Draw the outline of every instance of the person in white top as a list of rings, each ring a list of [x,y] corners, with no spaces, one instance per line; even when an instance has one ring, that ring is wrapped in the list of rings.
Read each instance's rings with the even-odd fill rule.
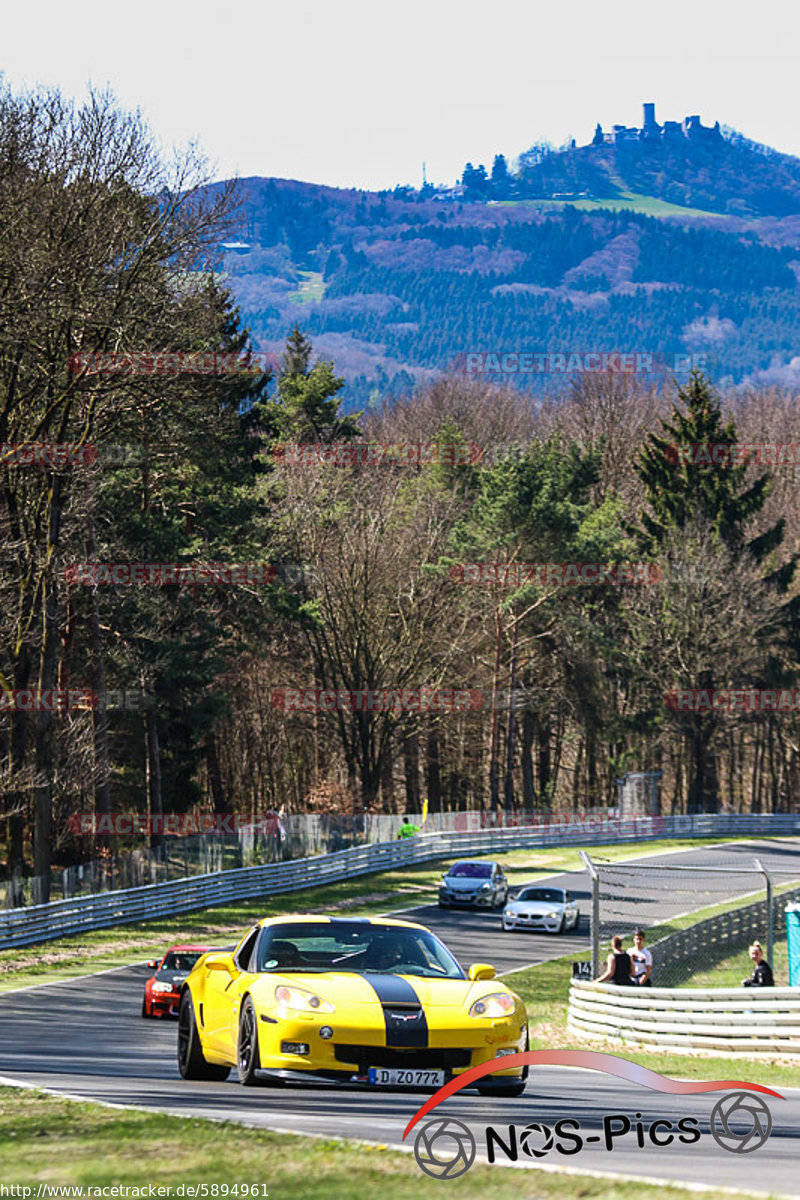
[[[639,986],[652,986],[651,978],[652,968],[652,953],[644,947],[645,935],[641,928],[637,928],[634,932],[634,948],[629,952],[632,963],[632,969],[635,983]]]

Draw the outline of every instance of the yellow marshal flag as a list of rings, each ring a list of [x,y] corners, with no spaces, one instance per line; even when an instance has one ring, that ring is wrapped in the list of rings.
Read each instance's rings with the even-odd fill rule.
[[[422,824],[424,825],[427,819],[428,811],[428,799],[427,797],[423,800],[422,809]]]

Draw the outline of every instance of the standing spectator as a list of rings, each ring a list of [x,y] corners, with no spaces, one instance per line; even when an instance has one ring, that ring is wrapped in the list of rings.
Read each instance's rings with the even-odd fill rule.
[[[637,927],[634,932],[634,947],[630,953],[633,966],[634,982],[639,986],[652,986],[651,978],[652,968],[652,953],[644,946],[645,938],[644,930]]]
[[[606,971],[595,982],[603,982],[608,981],[614,984],[622,986],[633,985],[632,972],[632,963],[630,955],[622,948],[622,936],[614,935],[611,940],[611,952],[608,957]]]
[[[749,947],[749,955],[755,965],[752,976],[748,979],[743,980],[742,986],[751,987],[774,987],[773,973],[769,964],[763,957],[763,951],[760,943],[756,941]]]

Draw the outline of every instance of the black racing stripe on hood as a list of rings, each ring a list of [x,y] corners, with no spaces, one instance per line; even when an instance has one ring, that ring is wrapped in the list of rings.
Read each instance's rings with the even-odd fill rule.
[[[361,975],[376,993],[381,1003],[384,1015],[387,1047],[404,1048],[428,1048],[428,1028],[425,1013],[418,995],[407,980],[397,975],[365,972]]]

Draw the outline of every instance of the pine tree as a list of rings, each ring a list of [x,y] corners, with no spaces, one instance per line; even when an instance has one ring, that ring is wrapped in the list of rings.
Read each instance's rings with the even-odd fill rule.
[[[685,409],[675,406],[671,420],[661,422],[663,434],[650,434],[636,471],[646,487],[651,512],[642,513],[642,522],[647,548],[652,550],[663,544],[668,532],[699,520],[706,521],[723,544],[735,554],[747,550],[759,563],[784,540],[785,523],[782,519],[758,537],[745,543],[745,529],[749,521],[762,510],[769,491],[769,476],[765,473],[746,486],[747,463],[734,463],[732,449],[738,443],[734,421],[723,422],[720,406],[708,380],[696,370],[685,389],[679,389],[678,396]]]
[[[660,618],[673,654],[665,669],[679,673],[683,678],[663,681],[664,685],[712,691],[721,686],[774,686],[790,682],[785,649],[796,660],[799,637],[800,598],[780,602],[792,581],[800,554],[778,564],[768,562],[784,541],[785,525],[783,518],[753,537],[750,525],[762,510],[769,493],[769,475],[761,474],[752,483],[747,482],[748,463],[734,461],[737,435],[734,421],[725,422],[709,381],[696,370],[685,389],[680,389],[670,420],[662,421],[662,434],[651,434],[635,468],[645,486],[648,506],[641,516],[640,538],[645,552],[658,556],[668,565]],[[764,598],[774,609],[769,620],[752,621],[752,638],[758,652],[757,678],[737,679],[722,677],[734,660],[724,652],[725,640],[718,626],[701,635],[699,615],[688,632],[679,637],[676,615],[686,604],[687,587],[669,576],[676,570],[697,570],[696,558],[714,580],[714,592],[703,607],[720,606],[720,599],[746,588],[765,589]],[[716,811],[719,805],[716,761],[713,748],[721,718],[715,712],[688,712],[679,718],[690,755],[689,812]],[[683,562],[673,562],[674,546],[683,543]],[[696,602],[702,604],[702,589],[697,589]]]
[[[287,339],[284,353],[281,362],[281,376],[307,375],[309,371],[312,352],[312,343],[300,330],[296,323]]]

